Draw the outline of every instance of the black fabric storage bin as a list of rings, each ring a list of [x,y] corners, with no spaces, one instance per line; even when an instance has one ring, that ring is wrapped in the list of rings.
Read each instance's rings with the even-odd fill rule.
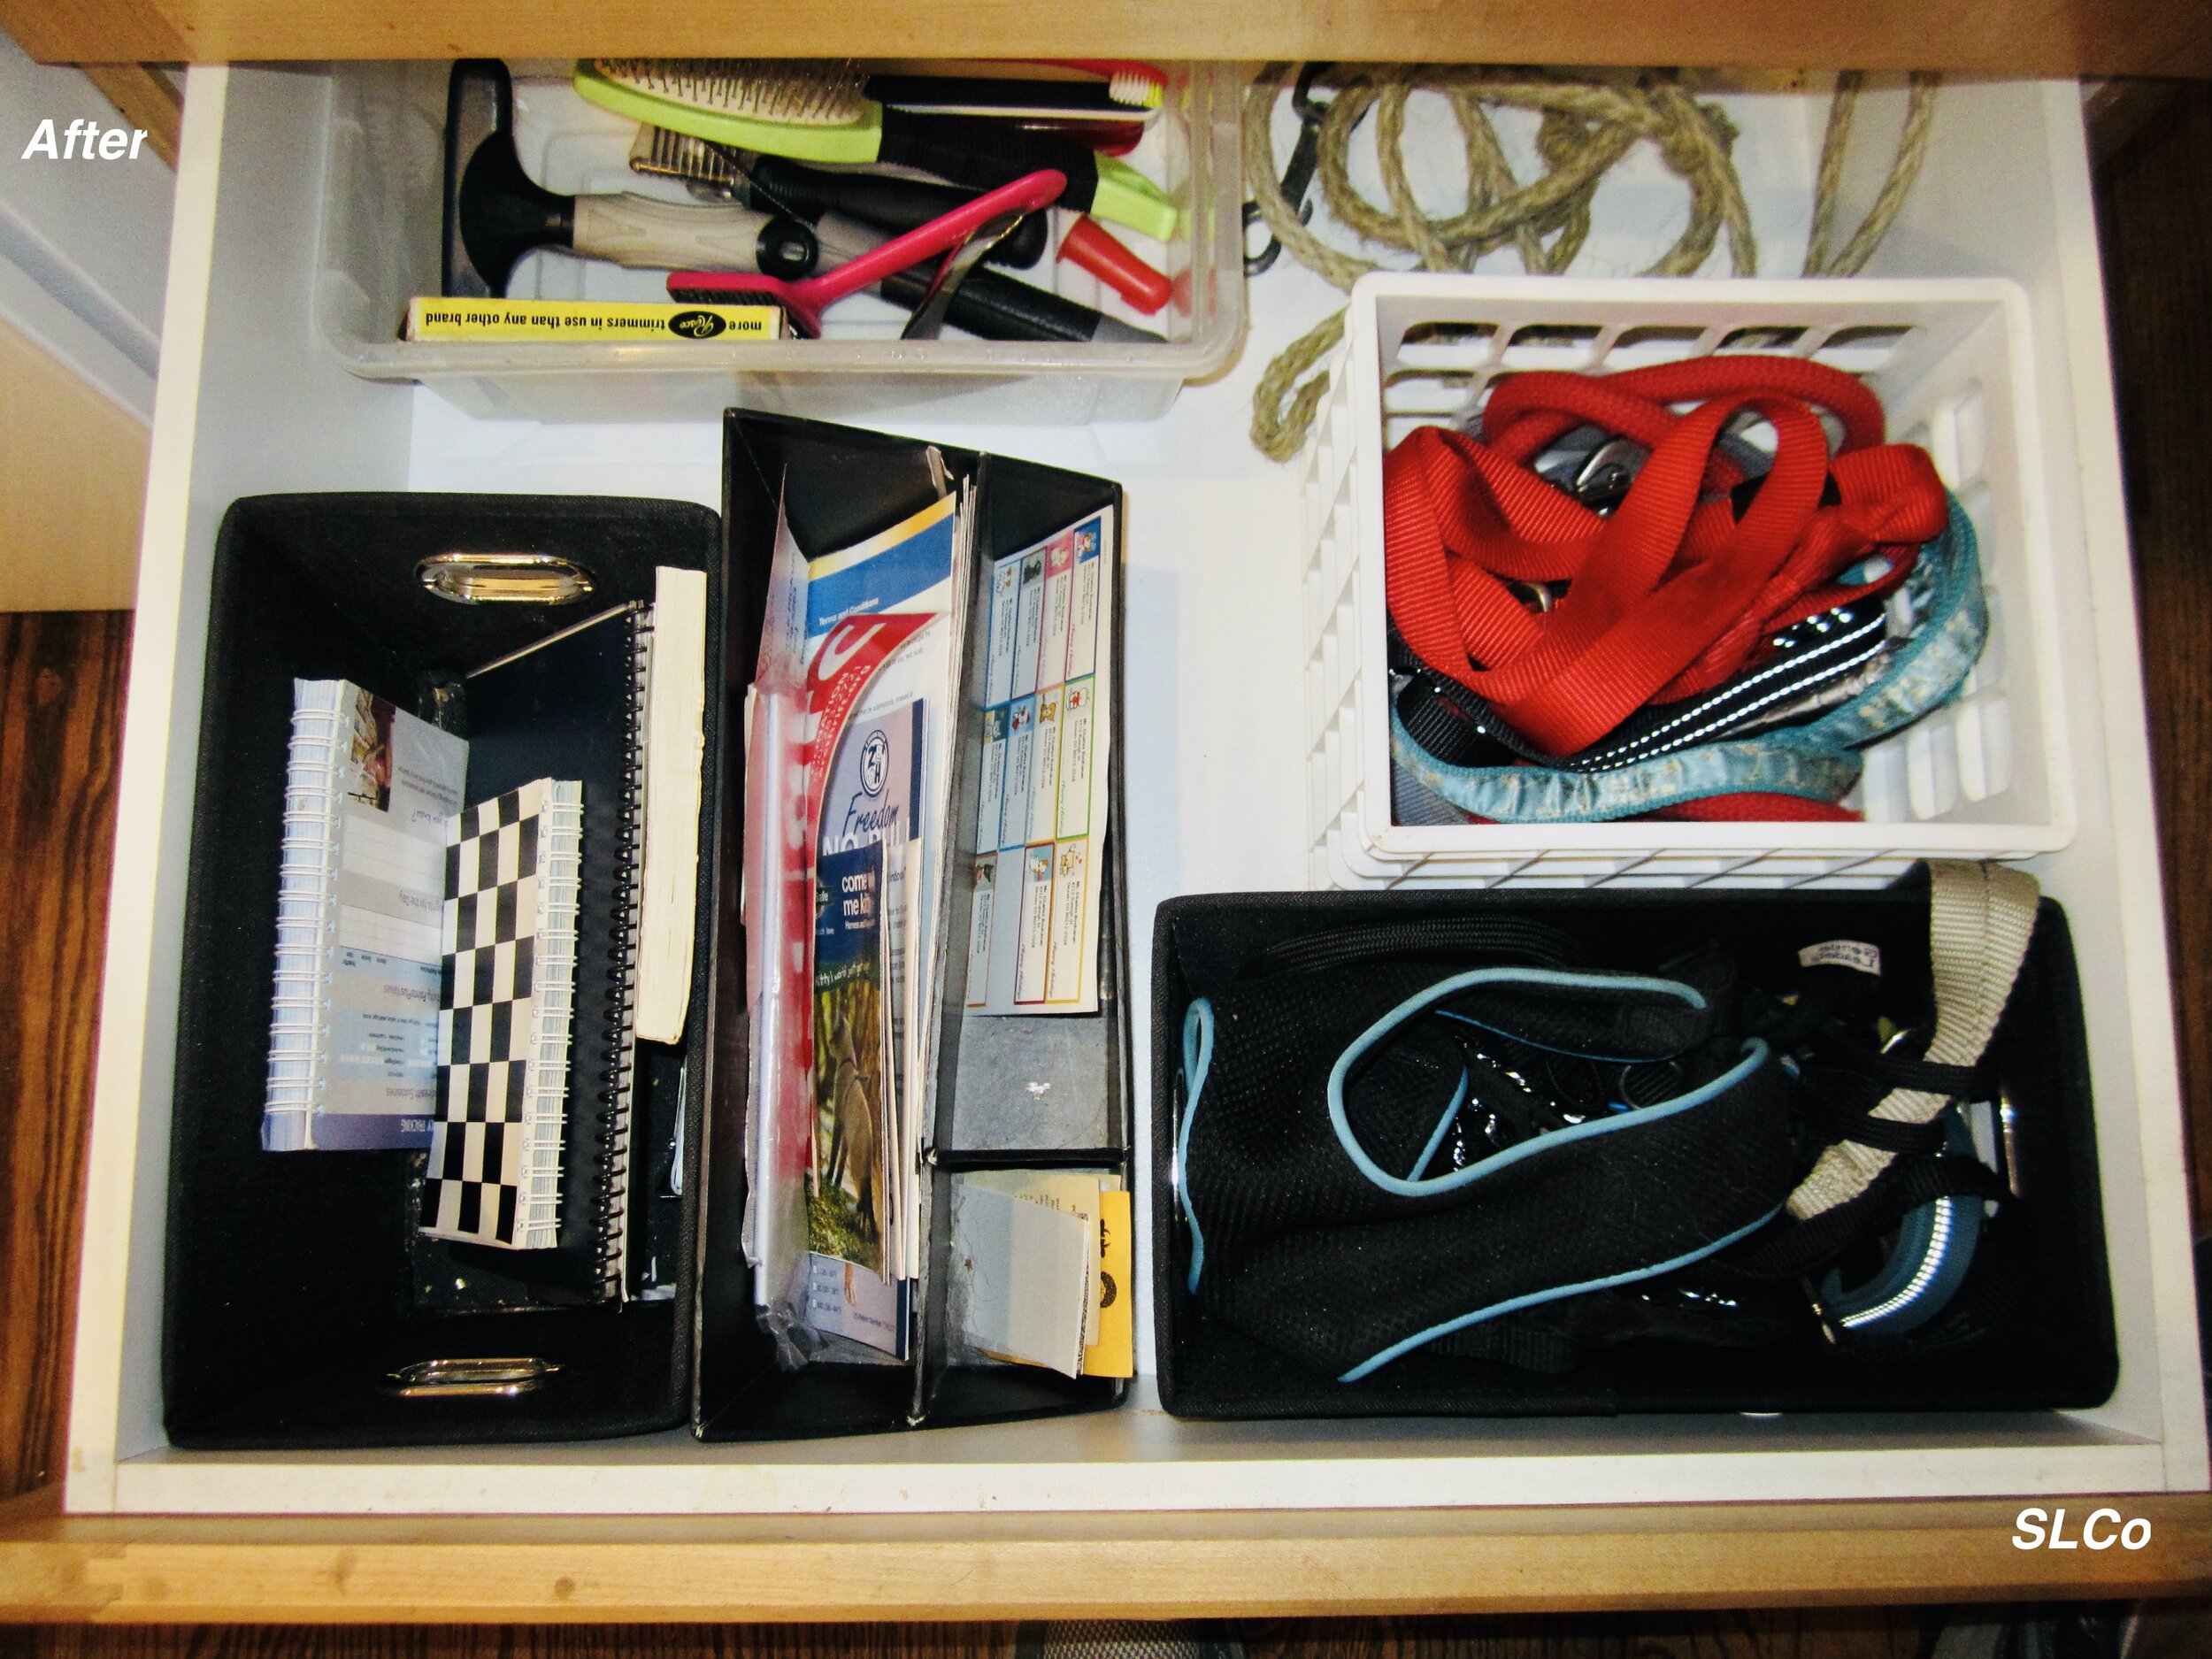
[[[1924,992],[1928,973],[1926,879],[1917,871],[1882,892],[1587,892],[1295,893],[1182,896],[1160,906],[1154,930],[1152,1189],[1154,1314],[1162,1403],[1177,1416],[1220,1419],[1409,1416],[1517,1416],[1711,1411],[1974,1411],[2093,1407],[2108,1397],[2118,1376],[2079,988],[2064,911],[2044,899],[2031,948],[1990,1051],[2018,1112],[2016,1148],[2023,1201],[2038,1211],[2033,1297],[1986,1340],[1959,1352],[1911,1361],[1874,1361],[1832,1349],[1809,1320],[1803,1339],[1747,1349],[1640,1340],[1586,1349],[1572,1371],[1544,1375],[1497,1362],[1413,1352],[1352,1385],[1317,1372],[1209,1317],[1187,1288],[1191,1244],[1177,1208],[1175,1156],[1184,1013],[1193,1001],[1235,980],[1247,959],[1272,944],[1333,929],[1473,915],[1537,919],[1575,934],[1597,966],[1652,972],[1695,941],[1713,941],[1749,966],[1793,964],[1801,946],[1839,937],[1875,942],[1895,984]]]
[[[411,710],[418,673],[471,670],[618,603],[652,597],[657,564],[708,572],[708,685],[720,683],[726,633],[718,516],[698,505],[651,500],[425,494],[262,495],[233,503],[215,550],[180,992],[165,1286],[163,1370],[166,1432],[176,1446],[212,1449],[341,1448],[579,1440],[665,1428],[683,1420],[690,1376],[695,1201],[655,1197],[677,1214],[633,1202],[633,1227],[680,1241],[674,1296],[626,1303],[456,1313],[419,1311],[411,1286],[407,1151],[262,1152],[258,1140],[266,1079],[284,782],[295,679],[345,678]],[[710,695],[706,726],[696,943],[690,1002],[681,1046],[641,1044],[631,1142],[641,1191],[695,1193],[669,1164],[674,1148],[697,1148],[705,1080],[710,1078],[718,783],[725,727]],[[459,603],[428,592],[416,572],[423,558],[452,551],[549,553],[583,567],[595,583],[589,596],[567,605]],[[559,1367],[526,1392],[506,1397],[402,1398],[389,1374],[430,1359],[534,1357]]]
[[[908,1363],[811,1363],[794,1371],[779,1369],[772,1341],[759,1322],[740,1232],[746,1204],[747,1086],[745,956],[737,880],[724,886],[717,1025],[723,1042],[707,1125],[695,1431],[705,1440],[775,1440],[1022,1419],[1113,1408],[1125,1397],[1126,1382],[1014,1364],[959,1363],[948,1331],[946,1256],[950,1181],[960,1170],[1056,1168],[1111,1171],[1133,1183],[1129,1136],[1132,1079],[1125,877],[1122,852],[1122,490],[1108,480],[833,424],[731,411],[726,425],[726,518],[733,616],[729,693],[734,721],[755,669],[780,501],[796,542],[810,557],[850,545],[902,520],[968,479],[975,482],[974,602],[985,607],[988,564],[1102,508],[1115,508],[1110,811],[1101,933],[1101,1009],[1096,1014],[1018,1017],[1018,1026],[1053,1026],[1097,1079],[1105,1104],[1095,1145],[964,1146],[957,1121],[965,953],[946,951],[946,1013],[939,1032],[939,1116],[924,1153],[932,1212],[919,1342]],[[964,870],[972,851],[979,779],[976,724],[964,709],[954,757],[954,870]],[[731,746],[720,854],[727,871],[743,867],[743,747]],[[982,630],[969,626],[962,676],[972,708],[981,708]],[[966,937],[968,884],[956,879],[942,937]]]

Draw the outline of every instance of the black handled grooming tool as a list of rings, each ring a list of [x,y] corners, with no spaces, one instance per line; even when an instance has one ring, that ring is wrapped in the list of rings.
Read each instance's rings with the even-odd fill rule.
[[[819,254],[813,230],[795,219],[736,207],[674,205],[629,193],[565,196],[545,190],[528,177],[520,162],[513,135],[511,81],[503,64],[491,58],[457,61],[449,80],[444,150],[445,179],[442,256],[442,293],[448,297],[504,297],[514,266],[528,251],[540,247],[565,248],[626,265],[670,269],[727,269],[796,279],[811,273]]]

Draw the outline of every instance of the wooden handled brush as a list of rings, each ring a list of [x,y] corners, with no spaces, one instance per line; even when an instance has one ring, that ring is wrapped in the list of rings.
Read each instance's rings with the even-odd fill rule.
[[[744,207],[670,204],[630,193],[565,196],[545,190],[527,176],[516,150],[512,128],[511,82],[504,66],[495,60],[463,60],[453,68],[449,85],[442,289],[451,297],[504,297],[514,267],[532,249],[558,247],[623,265],[658,269],[714,268],[801,278],[813,269],[819,250],[810,229],[798,220]]]

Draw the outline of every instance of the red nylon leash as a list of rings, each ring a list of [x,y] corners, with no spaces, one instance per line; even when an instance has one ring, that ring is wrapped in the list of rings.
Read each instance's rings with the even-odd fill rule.
[[[1431,426],[1410,434],[1385,460],[1386,572],[1390,615],[1405,643],[1429,665],[1472,689],[1540,749],[1563,756],[1596,742],[1642,706],[1699,695],[1759,661],[1776,632],[1849,601],[1879,595],[1904,580],[1921,544],[1941,533],[1948,511],[1944,489],[1924,450],[1886,442],[1880,403],[1855,379],[1804,358],[1719,355],[1601,377],[1538,372],[1498,383],[1483,411],[1483,438]],[[1650,454],[1613,514],[1602,517],[1533,472],[1532,462],[1560,435],[1584,426],[1633,440]],[[1748,410],[1777,434],[1773,463],[1740,518],[1728,494],[1745,476],[1718,443],[1732,418]],[[1699,804],[1730,817],[1828,817],[1839,809],[1748,795]],[[1510,584],[1567,583],[1549,610],[1533,611]],[[1887,566],[1870,581],[1841,579],[1877,552]],[[1825,410],[1842,432],[1832,458],[1817,410]]]
[[[1799,796],[1765,792],[1737,792],[1672,805],[1634,815],[1639,820],[1740,822],[1797,821],[1846,822],[1857,820],[1857,813],[1839,806]],[[1471,815],[1468,822],[1486,825],[1495,821]]]
[[[1839,806],[1800,796],[1762,792],[1741,792],[1710,796],[1656,810],[1639,817],[1664,821],[1764,822],[1768,821],[1836,822],[1857,821],[1859,813]]]

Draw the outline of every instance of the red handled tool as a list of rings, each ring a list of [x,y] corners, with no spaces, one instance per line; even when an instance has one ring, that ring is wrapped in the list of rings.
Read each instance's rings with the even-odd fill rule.
[[[1110,287],[1136,310],[1148,315],[1158,311],[1171,296],[1171,281],[1090,217],[1078,215],[1063,237],[1056,257],[1071,263]]]

